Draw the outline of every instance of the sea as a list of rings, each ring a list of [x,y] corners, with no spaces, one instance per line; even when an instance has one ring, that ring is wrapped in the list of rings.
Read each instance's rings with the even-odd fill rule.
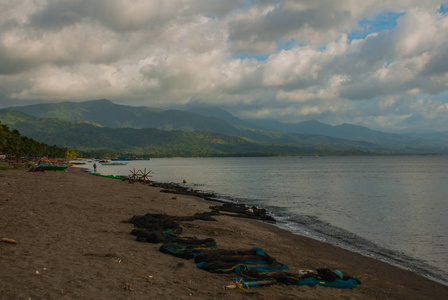
[[[329,243],[412,271],[448,286],[448,156],[358,156],[337,157],[333,156],[305,157],[198,158],[160,158],[132,161],[123,166],[103,166],[97,162],[97,172],[106,175],[128,175],[137,170],[150,171],[151,180],[159,182],[173,182],[206,192],[214,192],[219,200],[240,203],[266,209],[277,221],[275,225],[291,232]],[[81,167],[93,170],[93,162]]]

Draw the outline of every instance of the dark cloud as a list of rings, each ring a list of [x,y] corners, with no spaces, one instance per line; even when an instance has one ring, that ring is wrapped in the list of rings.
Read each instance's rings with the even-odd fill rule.
[[[201,12],[202,14],[214,17],[223,17],[242,8],[243,8],[247,5],[241,0],[228,0],[224,1],[220,0],[200,0],[195,3],[195,11]]]
[[[70,26],[82,21],[86,17],[91,17],[94,12],[94,6],[90,1],[76,0],[68,0],[66,1],[48,1],[46,5],[40,10],[30,16],[29,23],[30,26],[46,29],[54,29],[56,30],[66,26]]]
[[[427,75],[435,75],[448,74],[448,46],[445,42],[440,48],[436,49],[434,54],[430,59],[426,65],[425,67],[424,74]]]
[[[0,75],[11,75],[18,74],[25,71],[29,70],[39,64],[37,62],[24,59],[14,59],[9,56],[1,46],[0,47]]]
[[[298,42],[308,43],[317,37],[317,35],[324,35],[328,32],[342,31],[348,28],[349,22],[352,18],[350,11],[345,9],[339,10],[336,9],[332,10],[318,5],[302,10],[288,10],[288,6],[278,5],[270,9],[267,13],[263,13],[263,8],[260,9],[257,17],[250,15],[244,18],[238,18],[229,22],[229,39],[231,43],[236,43],[244,41],[249,41],[253,43],[272,43],[285,42],[295,38]],[[236,47],[237,51],[250,53],[254,50],[250,47],[246,48]],[[263,53],[259,51],[255,54]]]

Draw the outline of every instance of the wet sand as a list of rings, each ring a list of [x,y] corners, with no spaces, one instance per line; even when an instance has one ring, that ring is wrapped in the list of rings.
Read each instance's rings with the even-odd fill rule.
[[[183,231],[182,236],[210,237],[215,239],[219,249],[249,249],[256,246],[262,248],[281,263],[287,264],[292,272],[302,269],[331,268],[359,277],[363,283],[356,289],[346,290],[322,287],[292,286],[278,285],[246,290],[242,289],[222,290],[223,286],[231,283],[233,275],[214,274],[198,269],[193,262],[159,252],[160,244],[138,243],[130,233],[133,228],[132,224],[121,222],[128,220],[133,216],[149,213],[164,213],[174,216],[190,216],[196,213],[210,211],[209,206],[216,204],[192,196],[161,193],[160,188],[90,175],[78,168],[71,167],[65,171],[36,173],[19,170],[0,171],[0,238],[11,238],[18,244],[0,242],[0,299],[222,299],[442,299],[448,299],[448,287],[432,281],[416,274],[364,256],[282,230],[264,222],[227,216],[218,216],[216,222],[196,220],[182,223]]]

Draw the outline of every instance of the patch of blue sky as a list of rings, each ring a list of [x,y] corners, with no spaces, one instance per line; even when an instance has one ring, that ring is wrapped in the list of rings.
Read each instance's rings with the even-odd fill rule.
[[[443,14],[446,14],[448,11],[448,2],[441,4],[440,9],[439,7],[439,12]]]
[[[448,90],[446,90],[442,92],[438,95],[438,100],[442,101],[443,102],[448,104]]]
[[[291,39],[283,43],[279,43],[281,42],[277,41],[277,46],[276,51],[287,50],[291,50],[295,45],[296,47],[296,43],[295,39]]]
[[[240,54],[231,56],[228,58],[233,59],[255,59],[259,61],[264,61],[268,59],[270,55],[271,54],[259,54],[257,55],[253,54],[249,54],[246,52]],[[295,47],[299,46],[301,47],[306,45],[302,43],[298,43],[293,39],[291,39],[281,44],[278,40],[277,42],[277,46],[275,50],[275,52],[279,52],[283,50],[290,50],[294,48]]]
[[[429,93],[422,91],[413,95],[415,99],[420,99],[426,102],[431,101],[439,101],[443,103],[447,103],[448,105],[448,91],[446,90],[435,94],[433,93]]]
[[[297,42],[295,39],[291,38],[291,39],[283,43],[280,43],[277,39],[276,44],[277,44],[276,51],[277,52],[279,52],[283,50],[290,50],[296,47],[304,47],[308,45],[308,44],[301,42]],[[327,46],[323,46],[324,48]]]
[[[250,54],[246,52],[231,56],[228,58],[233,59],[242,59],[240,60],[249,59],[255,59],[259,61],[264,61],[268,59],[269,55],[270,54]]]
[[[216,19],[216,16],[211,14],[205,14],[205,18],[206,17],[213,20]]]
[[[358,22],[360,29],[348,33],[348,43],[355,39],[363,39],[370,34],[392,29],[397,26],[397,19],[406,13],[384,12],[379,14],[375,18],[371,19],[363,19]]]
[[[395,61],[393,60],[388,60],[386,61],[385,62],[385,66],[386,68]]]

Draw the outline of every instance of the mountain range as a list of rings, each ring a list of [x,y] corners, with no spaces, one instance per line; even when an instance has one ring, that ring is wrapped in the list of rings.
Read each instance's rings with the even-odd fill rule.
[[[448,133],[434,133],[434,139],[407,135],[386,133],[355,125],[345,124],[334,126],[311,120],[292,124],[266,120],[246,120],[240,119],[221,109],[200,107],[186,111],[170,109],[164,110],[146,107],[136,107],[117,104],[105,99],[82,102],[68,102],[48,104],[40,104],[0,109],[0,120],[11,128],[18,129],[22,134],[42,142],[84,151],[111,151],[144,155],[162,156],[221,155],[311,155],[320,154],[343,155],[415,153],[448,153]]]

